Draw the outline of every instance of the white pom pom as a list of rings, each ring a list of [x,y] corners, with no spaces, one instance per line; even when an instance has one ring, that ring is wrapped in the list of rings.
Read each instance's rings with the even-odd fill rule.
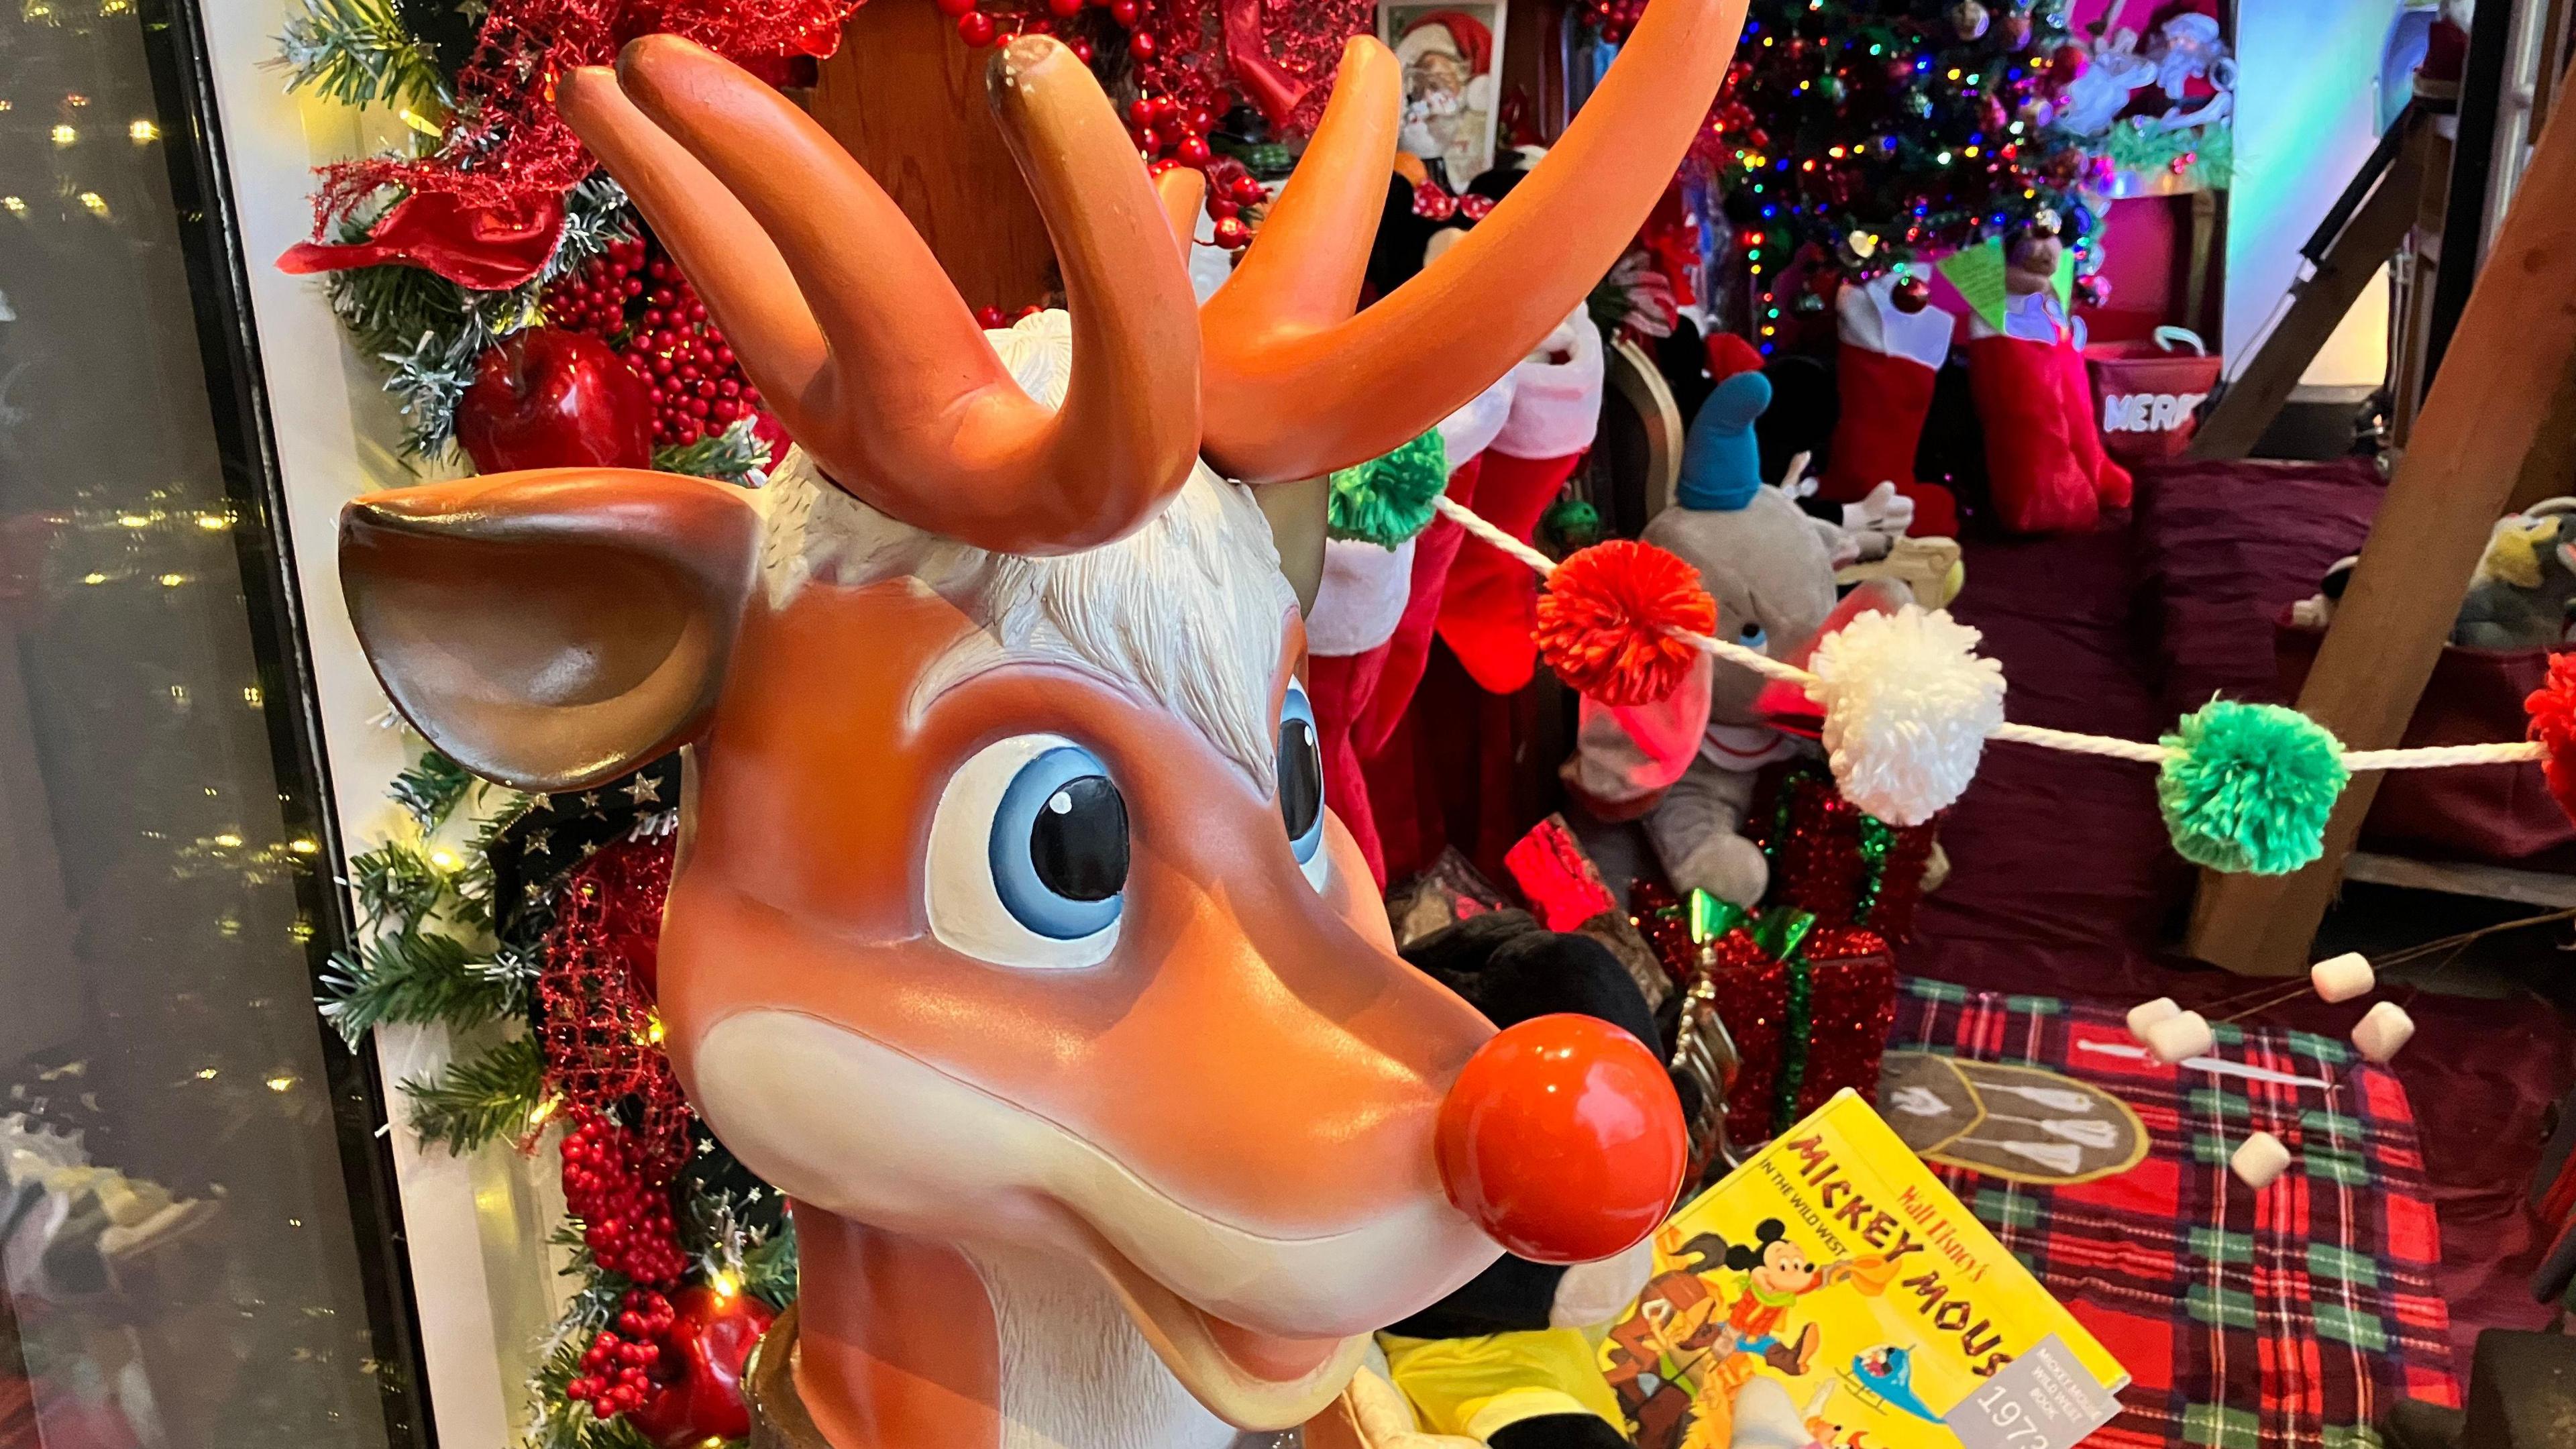
[[[1972,652],[1981,634],[1940,612],[1909,604],[1896,613],[1862,613],[1819,643],[1808,666],[1819,680],[1809,691],[1824,707],[1823,741],[1843,796],[1858,808],[1894,826],[1919,825],[1956,800],[1974,776],[1986,735],[2003,721],[2004,676],[1999,665]]]
[[[2148,1040],[2147,1033],[2157,1024],[2180,1015],[2183,1011],[2171,997],[2161,997],[2132,1007],[2127,1014],[2127,1025],[2133,1038],[2143,1044]]]
[[[2233,1174],[2250,1187],[2260,1191],[2278,1179],[2291,1163],[2291,1155],[2285,1144],[2271,1133],[2258,1131],[2251,1134],[2231,1155],[2230,1167]]]

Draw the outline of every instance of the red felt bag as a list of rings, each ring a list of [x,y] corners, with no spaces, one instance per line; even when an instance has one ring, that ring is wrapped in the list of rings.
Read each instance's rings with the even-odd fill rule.
[[[2219,382],[2223,359],[2210,353],[2197,335],[2180,327],[2158,327],[2152,341],[2093,344],[2083,349],[2104,450],[2125,463],[2171,458],[2182,454],[2196,430],[2198,407]],[[2190,352],[2176,352],[2176,343],[2188,343]]]
[[[2576,858],[2576,826],[2551,798],[2538,762],[2388,772],[2362,828],[2362,847],[2412,856],[2506,864],[2553,864],[2533,859],[2556,851]],[[2446,645],[2399,743],[2406,748],[2510,741],[2522,738],[2528,722],[2523,700],[2546,679],[2548,650],[2488,650]],[[2276,655],[2284,698],[2296,699],[2324,634],[2289,623],[2286,609],[2275,622]]]

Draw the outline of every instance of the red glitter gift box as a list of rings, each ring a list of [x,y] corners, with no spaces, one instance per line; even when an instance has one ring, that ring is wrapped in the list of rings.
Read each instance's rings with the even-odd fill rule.
[[[1820,926],[1809,914],[1789,907],[1751,914],[1698,894],[1687,904],[1659,885],[1640,881],[1631,888],[1633,918],[1675,980],[1685,985],[1703,974],[1715,985],[1717,1009],[1742,1063],[1727,1100],[1728,1136],[1739,1146],[1766,1140],[1848,1085],[1873,1101],[1880,1061],[1895,1009],[1895,973],[1892,952],[1884,937],[1866,928]]]
[[[1810,913],[1827,925],[1867,927],[1889,941],[1909,940],[1936,832],[1938,820],[1911,827],[1892,827],[1847,802],[1824,767],[1808,761],[1766,780],[1771,808],[1752,811],[1747,831],[1771,860],[1771,881],[1765,905],[1774,909],[1785,906]]]

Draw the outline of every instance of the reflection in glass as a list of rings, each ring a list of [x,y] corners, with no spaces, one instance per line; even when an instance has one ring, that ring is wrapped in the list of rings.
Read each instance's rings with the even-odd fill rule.
[[[268,543],[227,492],[164,148],[186,138],[186,123],[157,109],[137,0],[29,0],[0,9],[0,1115],[0,1449],[190,1449],[204,1445],[383,1446],[387,1431],[310,979],[313,883],[323,852],[283,805],[243,569]]]

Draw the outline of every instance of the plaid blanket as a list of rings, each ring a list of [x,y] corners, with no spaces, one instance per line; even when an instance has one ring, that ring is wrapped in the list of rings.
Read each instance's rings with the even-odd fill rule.
[[[2345,1042],[2298,1032],[2217,1024],[2217,1059],[2332,1085],[2295,1085],[2165,1066],[2137,1055],[2120,1013],[2050,998],[1979,993],[1941,982],[1911,978],[1901,986],[1893,1047],[2047,1068],[2114,1094],[2133,1108],[2151,1138],[2145,1159],[2124,1173],[2077,1185],[2030,1186],[1959,1167],[1938,1167],[1946,1183],[2134,1375],[2118,1418],[2086,1442],[2107,1449],[2184,1445],[2231,1449],[2369,1449],[2380,1442],[2374,1424],[2388,1403],[2409,1396],[2456,1405],[2446,1306],[2432,1288],[2440,1241],[2409,1103],[2394,1075],[2361,1061]],[[2295,1157],[2289,1172],[2264,1193],[2251,1192],[2228,1171],[2228,1155],[2254,1129],[2278,1135]]]

